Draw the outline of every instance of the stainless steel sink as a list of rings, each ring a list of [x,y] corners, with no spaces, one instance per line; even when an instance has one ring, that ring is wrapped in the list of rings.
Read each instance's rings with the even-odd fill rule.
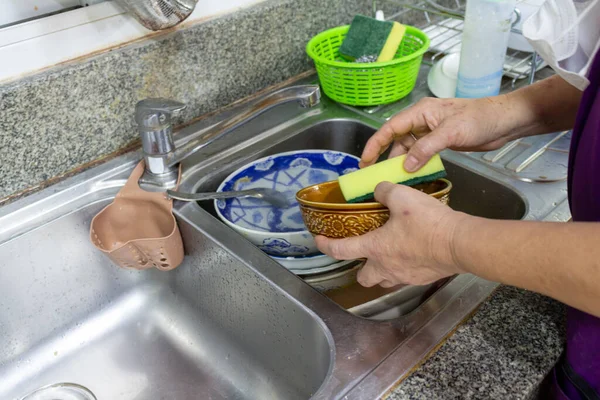
[[[100,399],[260,399],[269,398],[304,399],[317,391],[330,369],[332,340],[323,323],[310,312],[184,221],[180,220],[188,256],[183,266],[168,274],[157,271],[131,272],[116,268],[87,242],[89,221],[108,201],[102,201],[91,204],[1,246],[2,269],[0,281],[0,399],[17,398],[43,385],[59,382],[75,382],[86,387]]]
[[[207,174],[202,168],[193,175],[186,177],[186,182],[193,182],[192,191],[201,192],[215,191],[223,180],[231,173],[241,167],[246,163],[263,157],[283,152],[306,149],[323,149],[340,151],[359,156],[367,141],[375,133],[376,128],[355,119],[332,119],[310,124],[293,135],[280,142],[265,141],[259,152],[242,150],[236,153],[231,159],[223,160],[219,169],[211,169]],[[470,214],[488,218],[503,219],[522,219],[526,211],[526,203],[520,195],[509,187],[456,164],[449,160],[445,160],[449,180],[456,183],[451,193],[451,208]],[[213,202],[200,202],[200,206],[216,217]],[[389,156],[385,152],[380,159],[385,159]]]
[[[139,160],[140,154],[131,152],[0,209],[0,399],[18,399],[41,386],[68,381],[85,386],[100,399],[307,399],[367,399],[381,397],[497,288],[497,284],[469,275],[459,275],[408,308],[392,303],[383,317],[363,318],[346,311],[274,261],[214,217],[212,204],[176,203],[174,209],[184,240],[187,255],[182,266],[170,272],[151,271],[133,272],[117,269],[87,241],[90,219],[113,198]],[[366,140],[384,120],[363,110],[341,107],[324,98],[320,106],[308,110],[289,105],[276,108],[184,161],[181,191],[213,190],[225,176],[244,163],[262,156],[292,149],[325,148],[359,154]],[[507,219],[562,220],[566,195],[564,182],[537,184],[512,178],[467,155],[448,151],[442,154],[454,185],[451,207],[476,215]],[[233,109],[180,130],[177,141],[182,143],[237,111]]]
[[[242,150],[237,152],[229,159],[221,160],[219,169],[208,168],[209,172],[201,168],[184,181],[196,183],[189,189],[193,192],[209,192],[216,191],[221,182],[231,173],[247,163],[266,156],[300,149],[317,149],[336,150],[359,156],[367,141],[375,132],[376,128],[354,119],[335,119],[315,122],[300,130],[295,134],[279,142],[266,139],[258,152]],[[449,179],[455,183],[451,196],[451,207],[470,214],[488,218],[505,219],[521,219],[526,213],[526,204],[522,197],[508,187],[448,161],[446,165]],[[380,305],[375,297],[363,307],[358,306],[348,310],[357,315],[378,320],[397,318],[412,311],[429,298],[432,290],[440,286],[443,282],[419,287],[403,287],[395,293],[387,293],[379,298]],[[204,201],[197,204],[217,219],[213,201]],[[379,292],[377,288],[361,290],[368,297],[370,292]],[[355,288],[351,286],[347,295],[351,295]],[[381,158],[386,159],[388,154],[384,153]],[[232,230],[229,234],[236,235]]]

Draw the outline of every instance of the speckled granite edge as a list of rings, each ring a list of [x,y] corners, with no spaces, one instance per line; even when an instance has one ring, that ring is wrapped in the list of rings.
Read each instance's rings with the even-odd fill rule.
[[[432,400],[439,399],[534,399],[541,383],[559,357],[564,347],[564,306],[553,300],[535,293],[503,285],[480,308],[473,316],[457,329],[435,353],[391,392],[387,399],[391,400],[424,399]]]
[[[0,205],[2,199],[130,145],[137,137],[133,117],[134,104],[141,99],[153,96],[177,99],[189,105],[178,122],[185,122],[312,68],[304,49],[309,38],[325,29],[349,22],[356,13],[369,13],[372,1],[366,0],[351,1],[343,0],[270,0],[246,9],[105,53],[52,69],[36,75],[0,86]]]

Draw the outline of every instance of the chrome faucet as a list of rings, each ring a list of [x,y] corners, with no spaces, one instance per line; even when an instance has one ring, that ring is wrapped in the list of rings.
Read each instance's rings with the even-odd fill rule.
[[[128,10],[138,22],[148,29],[156,31],[166,29],[175,26],[187,18],[193,11],[198,0],[116,0]]]
[[[175,145],[172,133],[172,117],[185,108],[185,104],[171,100],[158,98],[142,100],[136,104],[135,117],[141,138],[146,169],[139,181],[140,187],[149,191],[163,191],[176,187],[179,170],[178,164],[184,159],[256,117],[278,105],[289,102],[296,101],[303,107],[311,107],[317,105],[320,101],[320,90],[318,85],[300,85],[285,88],[268,95],[250,104],[237,115],[230,119],[216,124],[197,138],[190,140],[177,149]]]

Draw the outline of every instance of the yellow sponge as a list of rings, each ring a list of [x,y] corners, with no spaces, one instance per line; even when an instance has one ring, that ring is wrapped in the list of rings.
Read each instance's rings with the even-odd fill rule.
[[[377,61],[380,62],[393,60],[406,31],[406,27],[398,22],[394,22],[392,30],[383,48],[379,54]]]
[[[404,35],[406,30],[406,26],[394,21],[382,21],[357,14],[354,18],[339,50],[340,55],[349,61],[364,62],[383,62],[393,60]]]
[[[433,156],[422,168],[415,172],[407,172],[403,166],[407,155],[401,155],[387,160],[339,177],[338,179],[343,196],[348,203],[356,203],[368,200],[373,198],[375,187],[382,182],[389,182],[412,186],[421,183],[430,182],[446,176],[446,172],[440,156],[438,155]]]

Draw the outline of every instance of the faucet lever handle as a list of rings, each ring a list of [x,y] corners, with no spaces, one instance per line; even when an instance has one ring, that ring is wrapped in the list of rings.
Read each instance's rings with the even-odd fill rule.
[[[176,115],[181,111],[186,108],[185,104],[177,101],[161,98],[151,98],[139,101],[136,105],[135,112],[135,118],[141,132],[142,131],[153,131],[166,129],[170,127],[171,123],[171,117]]]

